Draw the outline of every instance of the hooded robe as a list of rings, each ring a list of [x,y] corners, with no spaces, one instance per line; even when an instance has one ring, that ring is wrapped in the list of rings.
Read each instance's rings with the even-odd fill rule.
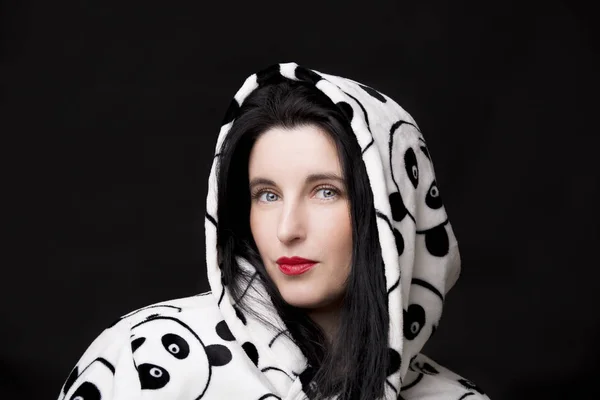
[[[439,325],[446,294],[457,281],[460,270],[459,250],[436,181],[431,158],[423,135],[410,115],[388,96],[356,81],[308,69],[292,62],[274,65],[248,77],[235,95],[219,133],[208,185],[205,220],[206,255],[207,275],[211,290],[194,296],[161,302],[126,314],[101,333],[86,350],[68,377],[59,395],[58,400],[215,400],[219,399],[254,400],[272,399],[303,400],[314,387],[310,367],[302,353],[286,333],[285,325],[270,305],[258,302],[251,307],[277,326],[277,331],[239,309],[223,281],[218,261],[217,236],[217,171],[220,148],[247,96],[258,87],[280,77],[309,83],[328,96],[347,118],[360,148],[373,196],[379,239],[384,267],[389,315],[389,368],[384,390],[385,399],[488,399],[481,389],[471,382],[441,366],[419,352]],[[260,279],[250,279],[244,292],[249,303],[254,298],[268,298]],[[257,269],[245,259],[236,257],[239,266],[255,277]]]

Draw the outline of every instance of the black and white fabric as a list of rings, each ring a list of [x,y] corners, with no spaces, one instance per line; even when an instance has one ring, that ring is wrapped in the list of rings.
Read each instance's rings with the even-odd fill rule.
[[[218,198],[216,177],[220,147],[247,96],[255,89],[274,80],[289,79],[310,83],[329,97],[348,118],[357,141],[361,148],[373,195],[379,237],[385,269],[390,326],[389,345],[390,368],[385,387],[385,399],[489,399],[478,386],[436,363],[419,352],[439,325],[446,294],[457,280],[460,272],[460,257],[456,239],[446,213],[425,139],[412,117],[393,100],[381,92],[352,80],[319,72],[291,63],[281,63],[249,76],[235,95],[218,136],[208,187],[205,227],[207,276],[212,291],[194,296],[155,304],[125,315],[99,335],[83,355],[61,389],[59,400],[125,400],[142,399],[165,400],[223,399],[248,400],[276,399],[303,400],[311,387],[312,370],[300,350],[286,334],[285,326],[268,302],[256,302],[254,309],[279,328],[275,331],[250,315],[245,315],[235,303],[222,279],[216,243]],[[256,298],[268,298],[259,279],[251,279],[245,291],[246,302]],[[246,260],[238,257],[239,266],[253,274],[256,268]]]

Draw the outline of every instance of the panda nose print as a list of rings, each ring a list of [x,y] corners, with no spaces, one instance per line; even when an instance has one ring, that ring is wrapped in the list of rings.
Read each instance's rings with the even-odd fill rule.
[[[187,342],[183,338],[178,335],[171,333],[164,335],[161,339],[162,344],[167,351],[176,358],[180,360],[187,358],[190,352],[190,348]]]

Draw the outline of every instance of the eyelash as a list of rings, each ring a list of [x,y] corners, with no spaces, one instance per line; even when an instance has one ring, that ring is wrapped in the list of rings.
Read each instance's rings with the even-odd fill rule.
[[[268,189],[259,189],[252,193],[251,198],[254,200],[258,200],[263,193],[274,193]],[[333,187],[329,186],[320,186],[314,189],[317,192],[321,190],[328,190],[332,191],[335,195],[335,196],[339,196],[341,192],[337,189]],[[320,199],[323,201],[328,201],[334,197],[331,197],[326,199]]]

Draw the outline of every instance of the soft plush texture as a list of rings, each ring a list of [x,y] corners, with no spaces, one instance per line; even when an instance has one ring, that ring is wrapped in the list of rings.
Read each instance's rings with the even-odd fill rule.
[[[389,97],[358,82],[308,69],[293,63],[276,64],[250,76],[235,95],[219,134],[215,151],[217,155],[243,101],[254,89],[278,76],[311,83],[328,96],[346,115],[361,148],[373,195],[379,237],[385,269],[390,325],[389,344],[391,365],[385,388],[385,399],[489,399],[476,385],[439,365],[419,352],[438,326],[446,294],[455,283],[460,273],[459,250],[437,186],[433,167],[424,137],[410,115]],[[216,237],[217,193],[216,173],[219,159],[216,155],[210,172],[205,221],[207,277],[212,291],[194,296],[155,304],[127,314],[99,335],[83,355],[61,389],[59,400],[123,400],[144,399],[167,400],[220,399],[252,400],[271,399],[302,400],[311,384],[311,374],[303,355],[285,332],[285,326],[269,304],[256,303],[254,308],[280,328],[274,331],[252,316],[242,314],[222,282],[217,255]],[[260,279],[252,279],[245,293],[250,298],[266,295]],[[247,260],[237,257],[241,267],[255,274],[255,268]]]

